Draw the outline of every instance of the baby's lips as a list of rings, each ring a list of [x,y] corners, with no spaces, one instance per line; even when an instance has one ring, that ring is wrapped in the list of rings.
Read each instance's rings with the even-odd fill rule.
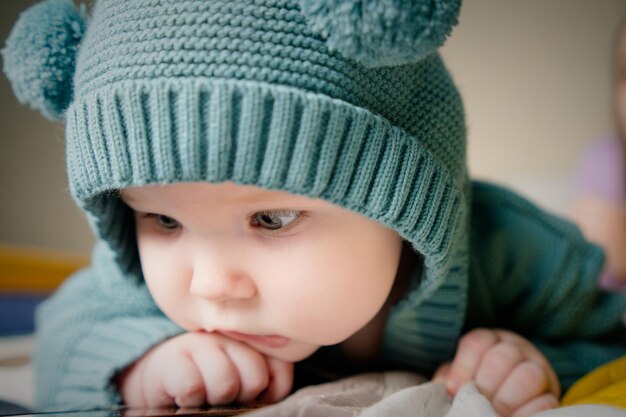
[[[283,336],[277,335],[254,335],[242,333],[236,331],[224,330],[219,331],[226,336],[236,340],[248,343],[258,344],[263,345],[267,347],[274,348],[280,348],[286,346],[289,342],[291,340]]]

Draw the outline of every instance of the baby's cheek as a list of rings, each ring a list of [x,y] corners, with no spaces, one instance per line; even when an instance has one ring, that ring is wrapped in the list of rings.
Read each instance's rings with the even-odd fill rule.
[[[281,300],[280,304],[275,306],[274,314],[281,323],[280,327],[287,335],[305,342],[317,345],[330,345],[342,342],[364,326],[371,318],[374,311],[370,308],[364,308],[360,305],[358,296],[354,293],[354,298],[349,294],[345,296],[338,296],[340,291],[334,291],[331,287],[322,292],[312,292],[310,296],[286,297]]]
[[[190,299],[190,295],[187,284],[185,286],[185,277],[180,275],[173,275],[173,272],[166,268],[146,269],[144,272],[144,278],[152,297],[159,308],[170,319],[183,328],[189,330],[193,330],[198,327],[193,308],[195,304]],[[184,270],[180,267],[178,271]]]
[[[299,299],[295,299],[292,307],[296,312],[295,317],[300,321],[306,323],[306,336],[311,337],[312,341],[322,345],[327,345],[339,343],[345,340],[362,328],[379,312],[389,294],[391,278],[381,279],[378,274],[370,274],[353,266],[333,273],[327,273],[319,276],[317,281],[309,289],[308,293],[302,293]]]

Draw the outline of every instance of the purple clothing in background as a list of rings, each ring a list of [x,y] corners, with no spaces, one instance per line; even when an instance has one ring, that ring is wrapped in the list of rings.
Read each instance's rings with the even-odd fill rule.
[[[613,274],[607,271],[603,271],[599,279],[599,286],[602,288],[618,292],[626,293],[626,283],[624,283],[615,278]]]
[[[623,145],[619,138],[607,137],[597,141],[586,150],[581,159],[576,184],[576,192],[578,197],[591,196],[603,198],[616,203],[626,203],[626,178],[624,164],[624,156]],[[612,274],[605,270],[599,278],[599,284],[602,288],[626,293],[626,284],[615,278]]]
[[[626,201],[626,187],[625,183],[624,154],[621,141],[617,138],[603,138],[592,145],[586,150],[582,157],[578,173],[576,189],[578,196],[594,196],[606,198],[614,202],[621,203]]]

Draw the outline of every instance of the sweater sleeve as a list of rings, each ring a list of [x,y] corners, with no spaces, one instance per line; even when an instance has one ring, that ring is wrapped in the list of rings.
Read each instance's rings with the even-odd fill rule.
[[[516,332],[532,341],[550,360],[564,389],[588,372],[606,362],[626,354],[626,329],[623,323],[626,306],[626,298],[623,294],[606,292],[597,283],[605,259],[601,248],[586,241],[575,224],[545,212],[513,192],[486,183],[475,183],[473,190],[470,275],[467,318],[467,329],[481,326],[505,328]]]
[[[35,360],[36,405],[46,411],[108,407],[121,403],[120,397],[111,380],[117,372],[128,366],[156,344],[183,331],[160,312],[148,292],[145,284],[123,275],[113,260],[113,255],[105,244],[99,243],[94,250],[92,265],[69,278],[54,295],[43,303],[36,313]]]

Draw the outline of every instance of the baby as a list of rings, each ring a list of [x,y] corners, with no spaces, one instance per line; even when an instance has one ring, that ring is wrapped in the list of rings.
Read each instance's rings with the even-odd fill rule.
[[[5,70],[20,100],[65,123],[70,192],[87,215],[99,240],[90,267],[71,277],[37,313],[36,377],[38,402],[43,408],[109,406],[120,403],[139,406],[220,404],[280,400],[293,390],[294,362],[333,372],[396,368],[421,372],[445,383],[452,395],[466,382],[474,381],[502,416],[525,416],[557,405],[561,390],[592,368],[626,353],[626,331],[619,321],[626,307],[625,298],[602,292],[595,285],[604,257],[599,248],[586,242],[574,225],[546,213],[507,189],[468,180],[465,158],[466,133],[461,99],[437,52],[457,20],[460,2],[310,1],[279,0],[217,1],[96,0],[89,20],[67,0],[48,0],[22,14],[4,47]]]

